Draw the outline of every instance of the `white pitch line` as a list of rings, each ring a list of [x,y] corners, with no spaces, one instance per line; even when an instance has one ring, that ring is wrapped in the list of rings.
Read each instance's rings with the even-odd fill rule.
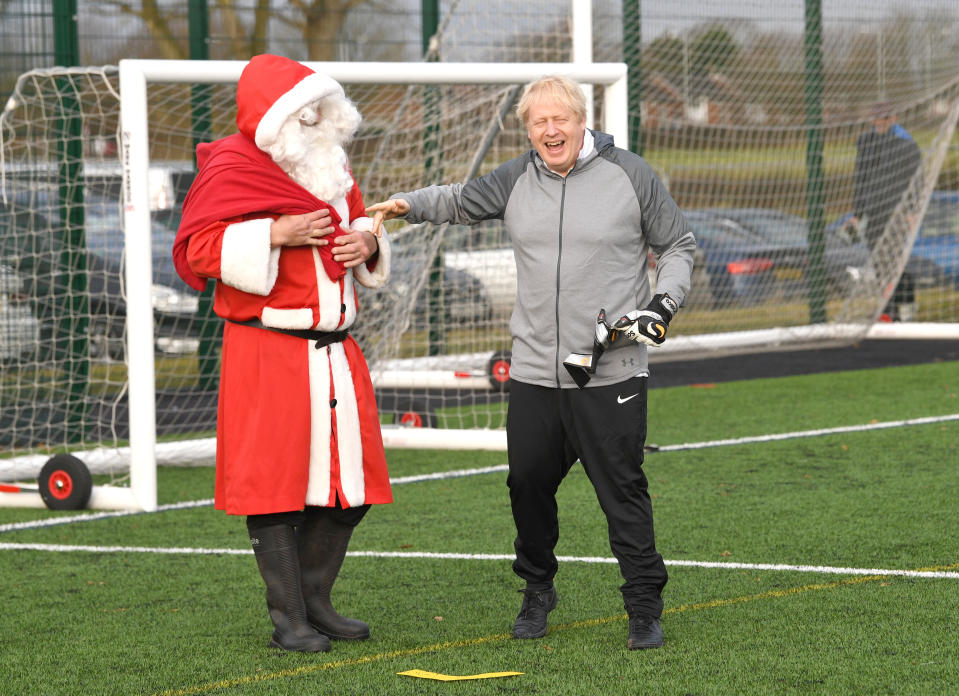
[[[48,518],[40,520],[0,525],[0,533],[11,531],[18,531],[76,523],[93,521],[145,514],[141,511],[122,511],[108,512]],[[469,476],[508,471],[508,464],[498,465],[468,469],[463,469],[402,477],[394,477],[390,479],[391,485],[400,485],[427,481],[448,479]],[[162,512],[174,510],[208,506],[213,505],[214,499],[203,499],[159,506],[155,512]]]
[[[872,575],[923,578],[959,579],[959,572],[951,571],[888,569],[757,563],[719,562],[676,560],[664,560],[667,566],[764,571],[793,572],[824,574],[868,576]],[[107,546],[46,544],[32,543],[0,543],[0,550],[24,550],[52,552],[129,553],[147,553],[173,555],[252,555],[252,549],[169,547]],[[512,561],[515,557],[510,554],[481,554],[416,552],[350,551],[346,554],[351,557],[372,558],[490,561]],[[558,556],[557,561],[593,564],[617,564],[616,558],[600,557]]]
[[[767,442],[845,433],[859,432],[953,421],[959,420],[959,414],[946,415],[852,426],[841,426],[833,428],[737,438],[659,446],[654,446],[653,452],[670,452],[722,446]],[[143,514],[138,511],[119,511],[51,518],[34,521],[0,525],[0,533],[112,518]],[[390,478],[391,485],[398,485],[508,471],[508,464]],[[213,499],[206,499],[159,506],[156,512],[213,505]]]
[[[390,480],[391,485],[396,485],[433,480],[438,480],[483,474],[508,471],[508,464],[468,469],[453,470],[451,471],[392,478]]]
[[[148,514],[141,511],[118,511],[114,512],[103,512],[71,516],[55,517],[32,521],[0,525],[0,533],[12,531],[41,528],[82,522],[86,522],[130,516]],[[159,506],[156,512],[208,506],[213,504],[213,499],[181,502]]]
[[[942,416],[929,417],[852,426],[840,426],[831,428],[756,436],[672,445],[659,446],[654,451],[663,452],[705,448],[711,447],[776,441],[789,439],[813,437],[844,433],[861,432],[899,427],[931,424],[959,420],[959,414],[950,414]]]

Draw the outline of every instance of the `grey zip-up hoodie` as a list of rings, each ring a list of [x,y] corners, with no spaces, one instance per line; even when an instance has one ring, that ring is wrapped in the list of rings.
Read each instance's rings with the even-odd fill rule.
[[[680,306],[689,288],[696,242],[685,218],[651,167],[640,156],[614,146],[611,135],[592,131],[595,149],[579,158],[565,178],[550,170],[534,150],[507,162],[490,173],[463,184],[433,186],[392,196],[409,202],[408,222],[471,224],[490,219],[503,219],[512,241],[517,271],[517,301],[509,324],[513,339],[510,378],[539,386],[572,388],[576,386],[561,363],[570,352],[591,353],[597,313],[604,308],[610,325],[630,310],[644,308],[652,298],[647,273],[648,253],[651,249],[657,260],[657,293],[667,292]],[[648,371],[647,346],[619,340],[602,357],[588,387],[613,384]]]

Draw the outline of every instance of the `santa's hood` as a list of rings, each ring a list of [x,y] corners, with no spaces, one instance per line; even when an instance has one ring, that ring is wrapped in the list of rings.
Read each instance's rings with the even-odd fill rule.
[[[237,87],[237,127],[243,134],[252,139],[261,150],[267,151],[277,138],[281,127],[288,117],[294,114],[309,103],[331,95],[345,96],[342,86],[330,77],[316,72],[299,62],[277,55],[264,54],[253,57],[242,71]]]

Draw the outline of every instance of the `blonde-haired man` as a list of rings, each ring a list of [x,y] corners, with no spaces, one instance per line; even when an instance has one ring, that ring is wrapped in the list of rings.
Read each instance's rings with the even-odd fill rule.
[[[626,583],[620,587],[629,617],[628,648],[658,648],[664,643],[660,621],[667,570],[654,542],[652,508],[642,467],[646,430],[647,345],[661,345],[667,327],[689,288],[695,241],[683,215],[650,166],[637,155],[614,146],[611,136],[586,129],[586,101],[579,85],[563,77],[548,76],[527,85],[517,108],[534,149],[465,184],[433,186],[395,196],[370,208],[377,229],[383,220],[405,215],[407,220],[470,224],[489,219],[504,219],[513,243],[517,274],[516,305],[509,325],[513,338],[507,435],[509,446],[509,490],[516,530],[514,572],[526,582],[522,605],[513,627],[514,638],[539,638],[547,633],[547,615],[558,603],[553,580],[558,567],[554,550],[559,534],[555,493],[569,469],[579,458],[595,489],[609,525],[609,542]],[[603,356],[590,380],[582,389],[562,365],[568,354],[591,352],[600,308],[619,319],[610,330],[621,337]],[[652,295],[647,274],[647,253],[656,254],[659,272],[657,294]]]

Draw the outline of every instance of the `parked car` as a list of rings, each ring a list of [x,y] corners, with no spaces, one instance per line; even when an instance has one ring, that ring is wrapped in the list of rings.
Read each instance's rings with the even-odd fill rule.
[[[449,226],[443,242],[443,255],[445,267],[467,272],[479,280],[488,296],[493,315],[501,319],[511,315],[516,300],[517,288],[517,275],[514,255],[510,238],[502,221],[493,220],[482,222],[472,226]],[[651,289],[656,287],[655,261],[651,258],[649,269],[649,278]]]
[[[376,289],[360,288],[362,312],[383,311],[396,313],[410,307],[410,326],[419,330],[427,325],[435,310],[432,304],[430,287],[424,277],[428,272],[425,266],[432,261],[425,256],[427,250],[413,242],[413,235],[397,236],[391,240],[390,279],[383,288]],[[443,311],[442,319],[449,326],[472,324],[488,320],[492,315],[492,306],[486,289],[481,281],[467,271],[446,265],[442,268],[441,295]],[[419,288],[415,298],[410,296],[419,282]]]
[[[697,250],[700,255],[697,266],[709,280],[709,292],[705,303],[713,308],[735,304],[744,305],[757,304],[773,292],[777,284],[776,261],[779,249],[754,235],[733,220],[716,211],[706,210],[693,210],[684,212],[697,241]],[[793,268],[783,275],[792,275]]]
[[[917,258],[926,260],[945,275],[949,281],[959,288],[959,191],[934,191],[931,195],[928,205],[912,249],[910,262]],[[841,229],[852,215],[848,213],[838,219],[831,227]],[[918,267],[913,273],[919,285],[930,284],[927,279],[916,275],[919,271]],[[911,270],[907,265],[907,271]]]
[[[869,264],[870,251],[862,239],[852,239],[839,228],[829,225],[825,230],[825,257],[826,273],[830,290],[840,294],[848,293],[849,283],[861,276],[863,271]],[[937,263],[913,253],[908,258],[903,272],[904,276],[910,278],[915,287],[938,287],[946,282],[946,271]],[[783,219],[788,221],[780,227],[781,238],[788,243],[802,244],[804,248],[808,246],[808,225],[804,218],[789,215],[776,210],[772,216],[761,215],[758,219],[766,221],[766,229],[774,227]]]
[[[39,322],[41,346],[51,346],[64,310],[62,306],[62,284],[72,282],[69,271],[64,267],[64,247],[61,237],[60,210],[56,190],[41,189],[14,192],[0,224],[0,259],[17,273],[32,313]],[[121,359],[124,354],[124,338],[126,311],[124,265],[124,237],[118,200],[89,194],[84,200],[84,233],[86,251],[89,353],[91,357]],[[178,353],[196,349],[198,294],[181,281],[174,270],[171,254],[177,221],[175,211],[157,211],[151,221],[152,259],[152,297],[157,351]]]
[[[912,251],[912,255],[928,259],[942,269],[954,285],[959,289],[959,191],[933,191]]]
[[[803,218],[774,209],[740,208],[692,210],[686,213],[703,254],[703,258],[710,281],[714,306],[753,305],[777,297],[805,298],[809,287],[808,222]],[[827,290],[831,296],[842,296],[848,293],[850,283],[862,275],[863,270],[869,263],[869,251],[864,242],[850,239],[842,230],[842,225],[832,224],[824,230],[824,268]],[[912,278],[917,287],[933,286],[944,283],[946,273],[939,265],[914,253],[908,260],[904,274]]]
[[[489,299],[492,314],[500,318],[508,317],[512,312],[516,300],[517,286],[515,261],[512,247],[504,225],[501,221],[488,221],[472,226],[451,226],[447,228],[443,242],[443,257],[445,267],[468,273],[479,281]]]

